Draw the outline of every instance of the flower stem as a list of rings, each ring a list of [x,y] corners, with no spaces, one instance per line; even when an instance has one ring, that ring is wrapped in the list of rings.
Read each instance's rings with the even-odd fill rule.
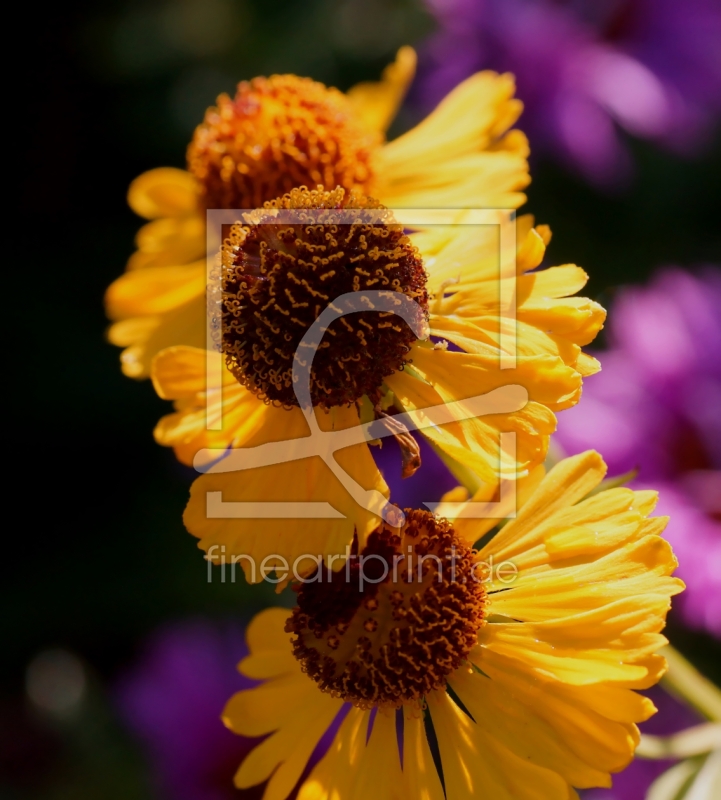
[[[721,690],[705,677],[683,656],[673,646],[667,645],[661,652],[667,660],[669,669],[662,679],[662,683],[670,692],[690,705],[711,721],[721,721]]]
[[[636,756],[647,759],[673,759],[688,758],[705,754],[712,751],[721,749],[721,723],[706,722],[666,737],[643,734],[636,750]]]

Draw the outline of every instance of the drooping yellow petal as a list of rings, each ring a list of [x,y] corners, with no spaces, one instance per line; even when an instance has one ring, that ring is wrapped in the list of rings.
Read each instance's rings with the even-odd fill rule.
[[[299,791],[298,800],[355,800],[354,787],[358,774],[358,769],[363,757],[366,735],[371,712],[352,707],[341,725],[328,752],[315,767]]]
[[[395,711],[379,710],[372,722],[368,713],[353,708],[345,720],[330,750],[319,763],[300,789],[299,800],[366,800],[371,797],[380,800],[405,800],[410,797],[426,800],[436,800],[437,796],[424,792],[420,794],[408,794],[401,766],[395,728]]]
[[[499,688],[502,696],[507,692],[516,696],[521,704],[534,709],[535,713],[558,731],[566,745],[588,764],[609,772],[618,771],[628,764],[638,740],[638,732],[634,724],[648,719],[655,711],[653,702],[631,690],[647,688],[658,680],[665,667],[664,659],[656,655],[639,660],[634,666],[647,675],[628,681],[605,681],[599,673],[598,682],[575,685],[563,682],[553,675],[538,669],[535,663],[502,654],[491,648],[478,648],[471,653],[470,659],[482,672],[482,676]]]
[[[126,347],[121,356],[121,363],[124,374],[134,378],[142,378],[150,376],[153,358],[164,349],[178,345],[199,348],[205,347],[207,342],[206,319],[206,300],[204,291],[165,313],[153,314],[143,317],[134,317],[114,323],[108,331],[108,337],[113,343]]]
[[[182,347],[172,347],[164,350],[156,356],[153,363],[152,378],[154,387],[159,396],[163,399],[175,400],[207,391],[207,351],[198,348]]]
[[[438,740],[445,783],[447,800],[465,800],[470,797],[486,796],[500,800],[577,800],[576,793],[559,774],[526,760],[502,743],[481,725],[477,724],[461,710],[445,692],[437,691],[427,696],[428,706]]]
[[[342,702],[319,691],[299,670],[295,676],[281,678],[268,685],[236,694],[223,711],[223,721],[234,731],[243,735],[262,735],[254,731],[272,734],[251,751],[242,763],[235,776],[235,785],[242,789],[256,785],[270,778],[264,794],[264,800],[285,800],[299,780],[316,746],[342,706]],[[268,689],[260,698],[254,693]]]
[[[144,317],[137,317],[119,321],[111,325],[107,332],[108,339],[112,344],[122,347],[128,347],[139,341],[145,341],[149,338],[159,325],[159,318],[157,314]]]
[[[480,640],[483,648],[516,659],[525,659],[526,663],[542,673],[551,675],[561,682],[579,686],[587,685],[603,681],[625,682],[630,683],[645,677],[647,671],[643,666],[633,663],[633,656],[648,655],[644,648],[630,651],[627,662],[622,660],[616,648],[592,648],[584,649],[581,645],[567,649],[556,647],[548,641],[533,638],[533,634],[538,631],[538,626],[524,623],[490,624],[483,630]],[[654,649],[659,649],[666,641],[657,640],[648,644]]]
[[[414,77],[417,59],[414,49],[405,45],[398,51],[395,61],[384,69],[381,80],[377,82],[363,82],[352,87],[346,94],[359,117],[368,127],[381,132],[385,132],[393,120]]]
[[[538,488],[523,506],[516,519],[511,520],[479,554],[479,558],[486,559],[493,553],[497,560],[511,560],[517,556],[528,551],[541,542],[539,531],[541,524],[559,510],[572,506],[584,497],[599,484],[605,475],[606,467],[598,453],[589,451],[580,455],[566,459],[554,467],[545,477]]]
[[[511,749],[530,763],[553,770],[563,777],[569,784],[581,788],[597,786],[610,786],[610,777],[593,762],[589,763],[577,755],[561,733],[537,711],[537,706],[520,700],[511,681],[502,682],[476,672],[458,670],[451,679],[451,686],[478,724],[485,727],[491,735],[499,739],[507,749]]]
[[[648,493],[640,495],[621,487],[587,496],[603,479],[606,467],[597,453],[590,451],[563,461],[551,470],[515,517],[480,551],[479,558],[485,563],[511,562],[519,575],[510,586],[505,581],[489,583],[489,590],[505,590],[491,595],[492,612],[512,619],[541,621],[564,617],[642,594],[668,598],[682,589],[682,582],[670,577],[677,563],[668,545],[659,535],[665,526],[665,518],[646,519],[655,499]],[[472,536],[474,522],[467,521],[465,536]],[[656,618],[665,618],[666,602],[656,612]],[[614,615],[608,607],[605,612],[610,620]]]
[[[495,484],[501,471],[522,471],[543,460],[548,446],[548,440],[555,427],[555,419],[548,409],[536,403],[528,403],[520,411],[508,414],[492,414],[464,421],[423,428],[421,433],[440,449],[456,461],[472,470],[480,480]],[[386,384],[393,390],[396,400],[405,411],[421,410],[448,402],[449,395],[440,387],[409,376],[405,371],[386,378]],[[500,432],[516,433],[516,452],[504,457],[500,448]]]
[[[226,559],[238,558],[250,583],[263,580],[263,571],[272,569],[272,564],[284,563],[274,556],[285,558],[288,579],[312,572],[320,559],[344,554],[356,531],[361,545],[379,522],[375,514],[357,503],[319,455],[307,458],[234,472],[209,472],[194,481],[184,518],[187,529],[200,539],[199,546],[207,551],[214,546],[225,547]],[[332,518],[304,518],[296,509],[289,518],[258,518],[257,511],[249,518],[233,516],[232,510],[224,511],[222,517],[209,516],[208,503],[214,500],[226,503],[328,503],[331,507]],[[301,411],[265,407],[258,429],[252,431],[243,446],[251,448],[269,442],[288,442],[308,436],[307,424]],[[362,443],[339,450],[334,456],[341,468],[364,489],[373,489],[388,497],[388,489],[366,445]],[[322,431],[341,430],[360,424],[355,408],[334,408],[328,414],[317,409],[316,416]],[[343,564],[335,560],[335,569]]]
[[[489,346],[508,353],[510,348],[516,356],[523,358],[545,355],[556,357],[583,376],[597,372],[601,365],[593,358],[584,354],[579,346],[566,337],[544,331],[521,320],[516,320],[490,315],[474,318],[468,318],[452,315],[434,315],[430,319],[431,334],[451,342],[469,353],[484,353]]]
[[[248,644],[249,654],[237,665],[240,672],[250,678],[267,680],[289,673],[298,672],[298,663],[292,654],[291,636],[283,629],[290,613],[287,609],[272,607],[263,610],[254,617],[246,628],[246,640]]]
[[[519,577],[512,587],[503,586],[509,590],[493,596],[493,605],[497,613],[516,619],[546,619],[554,615],[571,614],[622,598],[631,593],[659,593],[668,597],[682,590],[683,584],[677,579],[669,577],[675,568],[676,562],[668,543],[656,534],[631,542],[601,558],[577,566],[551,567],[524,575],[524,556],[507,558],[494,556],[494,562],[509,561],[515,564],[519,572]],[[579,588],[584,583],[592,584],[595,590],[591,592]],[[537,597],[536,601],[529,605],[530,597]],[[492,550],[492,541],[487,547]]]
[[[162,217],[181,217],[196,213],[198,196],[195,180],[187,171],[174,168],[162,167],[143,173],[131,183],[128,193],[128,203],[137,214],[148,219],[156,219]]]
[[[500,369],[499,351],[495,348],[476,347],[474,353],[462,353],[416,345],[412,349],[413,369],[422,374],[427,381],[438,388],[439,392],[448,394],[447,401],[472,397],[503,386],[517,385],[526,388],[530,400],[540,403],[553,410],[558,410],[568,407],[576,402],[580,393],[581,381],[576,371],[564,364],[561,359],[546,355],[531,356],[517,355],[515,367]]]
[[[382,148],[380,152],[378,172],[382,179],[378,194],[389,207],[408,208],[518,207],[526,200],[521,191],[528,183],[527,162],[528,149],[525,137],[518,131],[508,131],[520,114],[521,102],[513,98],[514,82],[510,75],[482,72],[471,77],[453,90],[427,118],[412,130]]]
[[[417,709],[405,707],[404,711],[403,738],[403,775],[404,797],[420,800],[444,800],[444,795],[436,767],[428,744],[421,712]]]
[[[556,334],[571,336],[573,341],[580,345],[585,345],[591,342],[603,326],[605,318],[605,310],[595,302],[583,297],[568,297],[563,299],[541,298],[529,298],[519,305],[518,316],[526,322],[542,329],[552,330]]]
[[[129,270],[142,268],[181,265],[194,262],[205,255],[206,245],[205,219],[197,214],[187,217],[171,217],[155,220],[143,226],[136,236],[137,251],[132,255],[128,263]]]
[[[181,462],[192,466],[200,450],[207,449],[222,452],[229,448],[241,446],[262,426],[267,407],[256,396],[239,384],[224,365],[220,364],[217,376],[211,369],[215,381],[208,386],[208,352],[199,348],[173,347],[162,351],[154,358],[151,373],[154,385],[160,397],[174,401],[175,413],[162,417],[153,433],[159,444],[172,447]],[[217,452],[209,457],[212,461],[219,456]]]
[[[204,260],[181,266],[151,267],[127,272],[111,284],[106,293],[106,308],[108,316],[112,319],[119,319],[164,313],[174,309],[204,294],[206,285],[206,264]]]
[[[586,298],[571,297],[583,288],[587,280],[586,272],[573,264],[526,273],[541,263],[550,234],[543,226],[532,228],[533,218],[526,216],[519,219],[516,230],[518,244],[515,267],[511,272],[505,263],[501,274],[499,228],[494,225],[477,226],[471,225],[445,226],[420,231],[415,238],[423,253],[429,275],[429,287],[434,296],[431,303],[431,331],[433,335],[447,339],[468,352],[480,352],[489,345],[501,348],[504,352],[527,356],[545,354],[557,355],[581,377],[595,373],[601,368],[596,360],[582,353],[580,346],[589,343],[603,326],[605,311],[600,305]]]
[[[578,687],[570,686],[504,656],[485,651],[482,659],[476,658],[475,663],[482,663],[483,674],[456,673],[452,686],[470,713],[483,725],[486,720],[493,720],[492,733],[523,758],[556,771],[572,785],[581,788],[611,785],[610,773],[625,768],[639,739],[634,723],[647,719],[655,710],[650,700],[628,689],[602,682],[597,685]]]
[[[235,777],[236,785],[242,788],[260,783],[273,774],[264,796],[283,800],[296,784],[317,743],[342,706],[342,702],[322,693],[301,672],[292,652],[290,637],[283,629],[289,613],[287,609],[271,608],[263,611],[252,620],[246,631],[249,653],[238,668],[249,677],[267,679],[264,683],[252,689],[238,692],[228,701],[222,715],[223,722],[234,732],[246,736],[259,736],[271,734],[241,765]],[[306,718],[310,713],[314,717],[311,723]]]

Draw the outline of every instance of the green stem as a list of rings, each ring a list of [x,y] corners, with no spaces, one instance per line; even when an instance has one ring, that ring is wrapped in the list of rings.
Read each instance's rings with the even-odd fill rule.
[[[642,735],[640,742],[636,750],[636,755],[642,758],[651,759],[688,758],[705,754],[717,749],[721,749],[721,723],[706,722],[672,735],[663,737],[646,734]]]
[[[662,679],[662,684],[672,693],[690,705],[711,721],[721,721],[721,690],[705,677],[683,656],[673,646],[667,645],[661,652],[667,660],[669,669]]]

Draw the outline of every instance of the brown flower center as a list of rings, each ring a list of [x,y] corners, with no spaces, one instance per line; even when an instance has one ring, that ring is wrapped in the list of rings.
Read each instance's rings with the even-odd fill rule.
[[[325,691],[361,707],[380,706],[396,707],[405,702],[421,701],[428,692],[443,687],[449,674],[461,666],[477,639],[478,629],[483,625],[486,594],[475,568],[475,553],[458,538],[450,524],[424,511],[406,510],[406,522],[400,530],[383,525],[370,536],[364,550],[337,573],[324,568],[298,590],[298,603],[285,628],[293,634],[294,654],[307,674]]]
[[[418,323],[424,321],[427,311],[426,275],[418,252],[390,212],[371,199],[338,188],[331,192],[301,188],[265,205],[269,210],[292,211],[290,223],[273,214],[255,213],[253,225],[233,225],[222,249],[222,348],[229,368],[238,381],[266,400],[287,407],[298,405],[293,382],[293,363],[301,341],[320,314],[342,294],[385,291],[399,293],[412,300]],[[391,312],[374,310],[371,303],[366,310],[343,315],[329,324],[318,344],[303,350],[303,359],[312,353],[310,389],[312,403],[325,408],[346,405],[366,395],[376,404],[384,378],[403,367],[416,336],[405,321]],[[338,216],[351,209],[350,217]]]
[[[189,170],[198,179],[205,208],[254,209],[298,186],[320,184],[331,188],[338,185],[350,190],[357,189],[367,194],[373,191],[373,156],[383,137],[362,124],[347,97],[339,91],[308,79],[289,75],[275,76],[239,83],[234,100],[224,94],[219,97],[217,106],[207,110],[204,121],[196,130],[187,155]]]

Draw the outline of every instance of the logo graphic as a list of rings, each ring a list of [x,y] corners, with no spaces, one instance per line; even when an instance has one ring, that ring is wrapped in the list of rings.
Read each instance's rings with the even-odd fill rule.
[[[310,389],[312,363],[324,335],[331,323],[343,316],[369,310],[394,314],[402,318],[419,339],[429,339],[429,330],[414,301],[400,292],[364,290],[341,295],[329,303],[306,332],[295,352],[292,377],[294,392],[309,429],[309,435],[301,438],[230,450],[202,450],[195,457],[195,468],[201,472],[238,472],[315,457],[321,458],[357,504],[396,528],[404,523],[405,515],[376,490],[366,490],[337,463],[334,453],[347,447],[394,435],[403,427],[408,431],[416,431],[494,414],[504,414],[520,411],[528,401],[527,391],[519,385],[508,385],[482,395],[402,413],[342,430],[324,431],[320,429],[312,406]],[[460,212],[427,209],[394,211],[396,218],[408,229],[434,224],[497,225],[500,231],[499,276],[499,300],[502,318],[515,322],[515,212],[506,210],[471,210]],[[223,227],[241,220],[247,225],[307,223],[307,208],[302,220],[294,210],[263,210],[261,218],[258,211],[208,210],[208,317],[207,378],[209,390],[222,392],[223,357],[217,348],[212,320],[216,314],[219,296],[216,260]],[[292,519],[345,518],[328,502],[224,502],[221,492],[207,492],[206,511],[208,518]],[[495,502],[424,503],[432,511],[441,510],[449,518],[492,518],[513,515],[515,511],[515,433],[501,433],[499,473],[502,477],[499,500]],[[499,330],[500,357],[499,369],[515,367],[515,335],[509,337],[508,330],[516,327],[505,324]],[[357,221],[357,212],[351,209],[334,211],[334,224],[352,224]],[[220,429],[223,420],[207,418],[207,429]]]

